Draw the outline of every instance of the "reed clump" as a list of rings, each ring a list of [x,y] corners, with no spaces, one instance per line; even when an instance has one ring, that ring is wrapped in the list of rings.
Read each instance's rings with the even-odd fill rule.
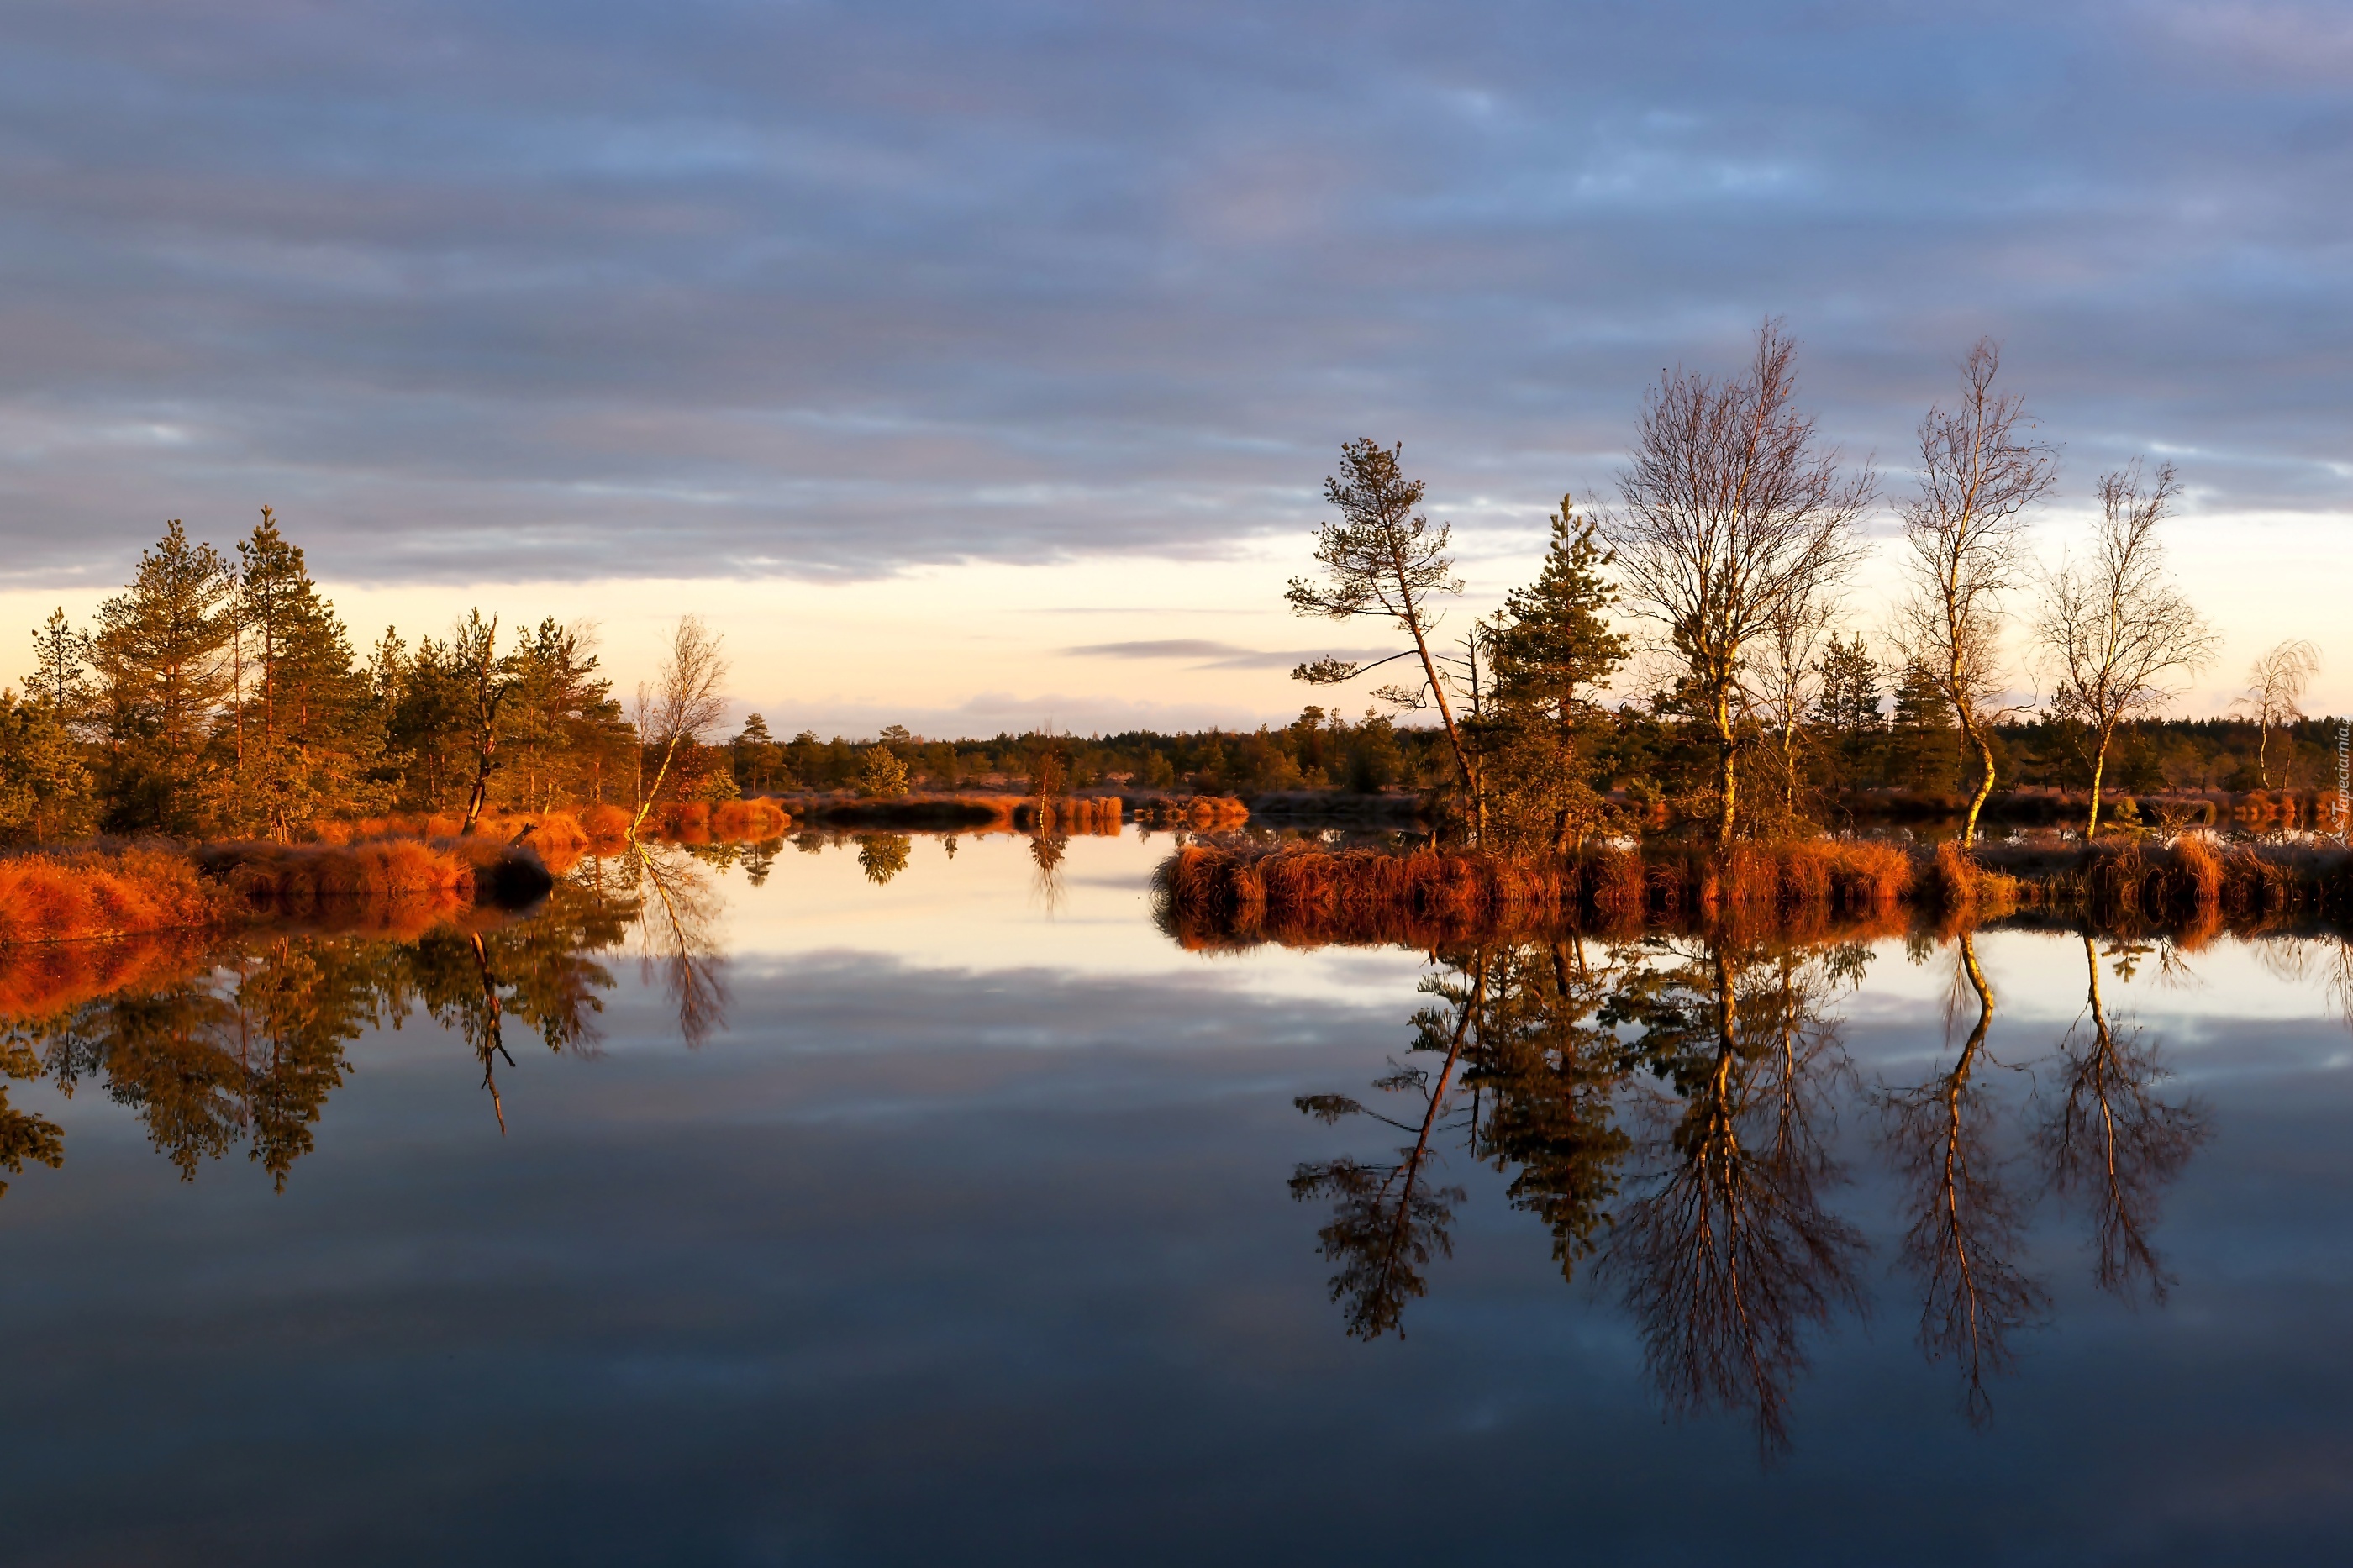
[[[1819,846],[1755,847],[1719,861],[1697,853],[1646,854],[1630,846],[1602,845],[1571,857],[1527,858],[1427,848],[1399,854],[1370,849],[1329,850],[1314,845],[1188,845],[1163,862],[1155,879],[1162,925],[1189,947],[1223,947],[1269,941],[1293,945],[1402,943],[1426,947],[1564,929],[1615,934],[1688,923],[1820,932],[1901,929],[1913,871],[1908,858],[1894,846],[1839,842]]]
[[[783,837],[791,825],[788,814],[772,799],[755,798],[724,802],[713,808],[710,826],[714,836],[730,840],[760,842]]]
[[[1560,868],[1490,857],[1424,849],[1400,855],[1364,849],[1334,852],[1309,846],[1238,847],[1191,844],[1171,856],[1155,873],[1155,894],[1165,920],[1189,946],[1254,941],[1373,942],[1492,932],[1542,924],[1556,918],[1572,886]]]
[[[1607,842],[1567,857],[1520,858],[1461,850],[1334,850],[1317,844],[1194,843],[1163,861],[1155,882],[1163,923],[1187,943],[1442,942],[1549,928],[1610,933],[1678,925],[1775,932],[1894,931],[1925,914],[1955,927],[2037,910],[2113,926],[2161,921],[2187,933],[2295,919],[2353,921],[2353,853],[2327,845],[2223,844],[2206,834],[2184,834],[2172,840],[1980,846],[1974,853],[1948,841],[1932,850],[1882,840],[1828,838],[1743,844],[1729,850]]]
[[[553,879],[538,853],[526,845],[480,837],[434,840],[388,837],[340,846],[241,842],[199,846],[189,856],[205,876],[227,888],[250,918],[301,918],[358,908],[406,905],[452,912],[484,904],[509,909],[526,907],[546,894]]]
[[[2142,835],[2096,843],[1988,845],[1977,851],[1980,868],[2011,876],[2019,887],[2019,907],[2071,910],[2105,923],[2161,922],[2192,927],[2224,921],[2242,925],[2292,919],[2339,921],[2353,920],[2353,850],[2319,839],[2227,843],[2206,832],[2189,832],[2164,838]]]
[[[718,841],[761,841],[782,837],[790,826],[790,814],[774,801],[757,798],[717,803],[693,801],[657,804],[647,811],[636,828],[641,836],[693,844]]]
[[[575,817],[591,848],[598,854],[612,853],[626,844],[632,814],[616,805],[600,804],[583,808]]]
[[[1968,924],[2013,913],[2019,907],[2024,890],[2019,877],[1990,868],[1979,858],[1964,849],[1957,841],[1947,840],[1938,845],[1924,870],[1922,887],[1926,900],[1950,924]]]
[[[236,910],[227,890],[206,879],[188,858],[174,849],[143,847],[13,855],[0,859],[0,946],[93,941],[154,931],[199,929],[222,924]]]
[[[1134,821],[1151,827],[1181,828],[1205,832],[1236,830],[1247,825],[1250,813],[1249,804],[1236,797],[1209,795],[1131,795],[1124,803]]]
[[[1031,797],[1019,802],[1013,810],[1010,822],[1017,830],[1085,836],[1114,836],[1121,830],[1124,802],[1116,795],[1094,796]]]
[[[333,924],[417,931],[476,907],[525,908],[545,895],[553,881],[539,856],[527,847],[480,839],[427,840],[394,837],[343,844],[224,843],[193,847],[148,844],[0,857],[0,946],[85,942],[172,931],[213,930],[282,919],[330,919]]]

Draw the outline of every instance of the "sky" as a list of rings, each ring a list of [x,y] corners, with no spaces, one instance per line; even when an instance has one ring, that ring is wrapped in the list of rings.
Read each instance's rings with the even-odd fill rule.
[[[1345,438],[1398,440],[1460,544],[1468,617],[1532,574],[1559,496],[1607,501],[1646,387],[1668,366],[1727,374],[1768,314],[1800,341],[1801,396],[1828,437],[1903,498],[1914,425],[1982,333],[2064,458],[2061,489],[2033,524],[2050,559],[2087,527],[2096,476],[2138,453],[2178,463],[2188,491],[2170,536],[2173,564],[2223,639],[2182,709],[2218,711],[2272,641],[2310,637],[2327,660],[2308,708],[2353,710],[2353,12],[2341,4],[1294,5],[352,3],[14,0],[0,27],[0,637],[59,605],[86,616],[173,516],[224,545],[272,504],[364,644],[388,623],[415,638],[476,605],[515,621],[591,618],[626,691],[680,613],[703,613],[728,640],[733,697],[786,732],[1257,723],[1333,698],[1286,679],[1300,658],[1392,647],[1386,633],[1290,617],[1281,588],[1308,560],[1323,482]],[[1893,557],[1883,545],[1847,600],[1857,627],[1884,625]]]

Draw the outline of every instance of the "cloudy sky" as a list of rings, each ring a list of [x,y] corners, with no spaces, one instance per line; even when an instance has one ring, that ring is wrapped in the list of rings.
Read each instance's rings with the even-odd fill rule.
[[[1973,338],[1989,332],[2066,460],[2063,489],[2037,530],[2050,552],[2079,527],[2097,472],[2139,451],[2172,458],[2189,487],[2173,557],[2225,635],[2226,660],[2187,701],[2211,710],[2270,640],[2309,635],[2329,657],[2321,705],[2353,700],[2353,12],[2341,4],[1914,4],[982,5],[14,0],[0,35],[0,626],[94,605],[169,516],[225,542],[272,502],[359,629],[434,630],[464,606],[599,620],[614,672],[635,680],[665,619],[701,610],[729,637],[739,699],[789,728],[1245,721],[1296,711],[1295,658],[1366,640],[1281,613],[1341,439],[1398,439],[1461,539],[1475,608],[1528,574],[1560,492],[1606,494],[1646,383],[1670,364],[1729,371],[1761,316],[1786,317],[1823,428],[1902,494],[1910,429]],[[1882,568],[1852,598],[1859,625],[1884,618]]]

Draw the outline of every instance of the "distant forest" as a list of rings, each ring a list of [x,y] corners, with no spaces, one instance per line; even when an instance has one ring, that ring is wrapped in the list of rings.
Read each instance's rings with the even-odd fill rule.
[[[757,715],[726,746],[744,791],[857,788],[869,751],[886,747],[904,763],[914,786],[953,790],[986,781],[1024,785],[1041,753],[1058,754],[1074,788],[1103,784],[1248,795],[1283,790],[1326,789],[1367,793],[1392,787],[1444,789],[1454,773],[1443,731],[1434,726],[1398,726],[1380,714],[1352,723],[1312,706],[1289,726],[1174,733],[1140,731],[1092,737],[1007,733],[987,741],[920,739],[895,726],[878,740],[820,739],[809,732],[778,742]],[[1897,680],[1877,694],[1877,705],[1819,714],[1805,727],[1805,789],[1820,800],[1851,790],[1896,789],[1944,795],[1967,791],[1959,732],[1949,712]],[[2176,789],[2252,791],[2263,786],[2257,767],[2258,727],[2251,719],[2180,719],[2136,723],[2122,734],[2107,765],[2111,785],[2134,794]],[[1606,711],[1591,749],[1596,783],[1640,802],[1698,800],[1714,786],[1713,746],[1662,699]],[[2081,725],[2042,717],[1993,727],[2005,786],[2084,790],[2091,772]],[[2272,787],[2306,789],[2334,784],[2337,720],[2318,717],[2273,728],[2268,748]]]

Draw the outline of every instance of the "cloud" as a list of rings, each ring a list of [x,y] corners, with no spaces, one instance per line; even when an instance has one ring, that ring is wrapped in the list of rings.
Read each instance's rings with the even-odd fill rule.
[[[1303,662],[1330,656],[1359,661],[1384,657],[1396,651],[1395,647],[1339,649],[1326,647],[1286,650],[1265,650],[1210,640],[1181,638],[1104,643],[1067,647],[1060,651],[1071,656],[1134,659],[1180,659],[1195,661],[1191,667],[1199,669],[1288,670]]]
[[[1443,516],[1531,533],[1561,489],[1605,490],[1643,385],[1668,363],[1729,368],[1757,318],[1781,312],[1802,341],[1806,393],[1849,449],[1900,460],[1913,423],[1977,333],[1994,332],[2083,493],[2098,466],[2159,442],[2206,454],[2185,473],[2207,509],[2344,510],[2353,484],[2335,468],[2353,410],[2353,145],[2340,18],[2320,6],[1989,5],[1960,27],[1933,11],[1473,3],[1366,16],[1356,6],[737,5],[686,0],[654,14],[529,0],[324,7],[26,0],[1,59],[0,522],[18,572],[116,574],[168,515],[217,539],[273,501],[325,573],[382,583],[612,576],[640,563],[836,581],[962,561],[1046,562],[1109,552],[1213,557],[1307,528],[1340,439],[1400,437]]]
[[[1202,639],[1164,639],[1156,640],[1116,642],[1074,647],[1061,650],[1071,656],[1140,659],[1181,658],[1203,659],[1250,655],[1251,651],[1230,644]]]

